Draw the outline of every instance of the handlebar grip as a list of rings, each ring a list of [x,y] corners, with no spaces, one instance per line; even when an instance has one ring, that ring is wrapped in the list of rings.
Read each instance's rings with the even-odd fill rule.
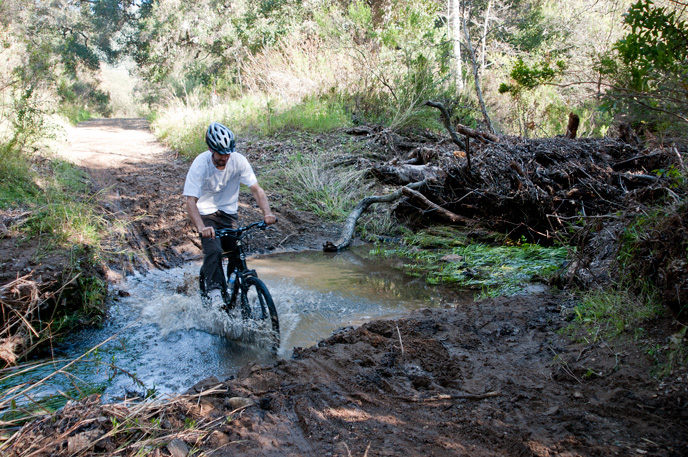
[[[266,224],[264,220],[260,222],[259,222],[257,226],[259,228],[263,230],[264,230],[270,227],[268,224]],[[275,222],[272,224],[270,225],[273,225],[278,222],[278,218],[276,217],[275,217]]]

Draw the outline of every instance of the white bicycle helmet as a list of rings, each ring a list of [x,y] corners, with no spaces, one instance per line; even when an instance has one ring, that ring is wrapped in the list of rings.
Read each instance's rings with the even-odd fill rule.
[[[220,154],[228,154],[234,152],[236,143],[234,133],[225,126],[217,122],[214,122],[210,124],[206,133],[205,140],[208,146],[211,150],[219,153]]]

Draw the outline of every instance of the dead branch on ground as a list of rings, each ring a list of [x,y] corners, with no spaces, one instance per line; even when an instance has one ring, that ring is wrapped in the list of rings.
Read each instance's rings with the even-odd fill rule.
[[[453,223],[459,223],[467,225],[471,223],[471,220],[447,210],[436,204],[431,201],[419,192],[413,190],[407,186],[400,188],[403,195],[409,197],[422,204],[429,211],[434,212],[443,218]]]
[[[384,196],[373,196],[367,197],[361,200],[350,214],[345,222],[342,234],[337,242],[333,243],[328,241],[323,246],[324,252],[336,252],[345,249],[350,243],[353,237],[356,223],[366,209],[371,205],[375,203],[390,203],[404,196],[409,197],[421,205],[428,212],[432,212],[452,223],[469,225],[472,221],[471,220],[445,209],[433,202],[416,190],[426,184],[429,180],[425,180],[408,184],[389,194]]]
[[[334,243],[328,241],[323,246],[324,252],[336,252],[345,249],[351,242],[354,232],[356,223],[366,209],[371,205],[377,203],[390,203],[400,198],[404,188],[413,189],[417,189],[424,185],[426,180],[414,183],[403,187],[392,193],[384,196],[370,196],[361,200],[347,218],[344,225],[340,238]]]
[[[457,131],[467,137],[467,143],[469,138],[475,138],[479,140],[483,143],[490,142],[499,142],[499,137],[491,133],[478,131],[457,123],[456,129],[451,124],[449,113],[443,103],[427,100],[424,105],[438,109],[441,113],[442,120],[451,137],[453,142],[462,149],[466,151],[467,164],[467,168],[471,170],[471,156],[468,144],[463,142],[458,136]]]

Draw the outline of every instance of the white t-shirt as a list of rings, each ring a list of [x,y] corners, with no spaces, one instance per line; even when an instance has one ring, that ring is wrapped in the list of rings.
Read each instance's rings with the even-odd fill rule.
[[[240,183],[250,187],[257,183],[257,179],[248,161],[242,154],[234,152],[230,156],[224,169],[219,171],[212,162],[212,155],[211,151],[205,151],[195,158],[187,174],[183,192],[184,196],[189,196],[198,198],[197,206],[201,215],[211,214],[219,210],[231,214],[236,214],[238,209],[238,202]]]

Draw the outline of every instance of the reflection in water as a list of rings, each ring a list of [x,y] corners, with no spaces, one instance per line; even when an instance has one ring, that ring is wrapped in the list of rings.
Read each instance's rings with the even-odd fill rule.
[[[60,357],[74,358],[110,337],[114,338],[98,350],[97,358],[129,373],[101,368],[95,371],[92,366],[76,375],[92,382],[107,383],[105,400],[122,397],[130,391],[141,392],[141,383],[147,388],[155,388],[158,393],[181,393],[203,378],[215,376],[223,380],[251,362],[268,363],[275,359],[243,326],[240,317],[232,318],[218,310],[204,309],[200,302],[197,285],[198,263],[181,268],[128,277],[122,288],[130,294],[113,304],[107,324],[103,329],[79,333],[58,350]],[[407,276],[377,259],[368,258],[365,250],[350,250],[343,253],[331,254],[317,252],[278,254],[248,260],[250,267],[255,269],[272,294],[279,314],[282,334],[278,357],[289,357],[294,347],[305,347],[327,337],[336,329],[350,325],[357,325],[375,318],[401,316],[416,308],[441,306],[443,300],[439,290]],[[471,295],[464,298],[472,302]]]

